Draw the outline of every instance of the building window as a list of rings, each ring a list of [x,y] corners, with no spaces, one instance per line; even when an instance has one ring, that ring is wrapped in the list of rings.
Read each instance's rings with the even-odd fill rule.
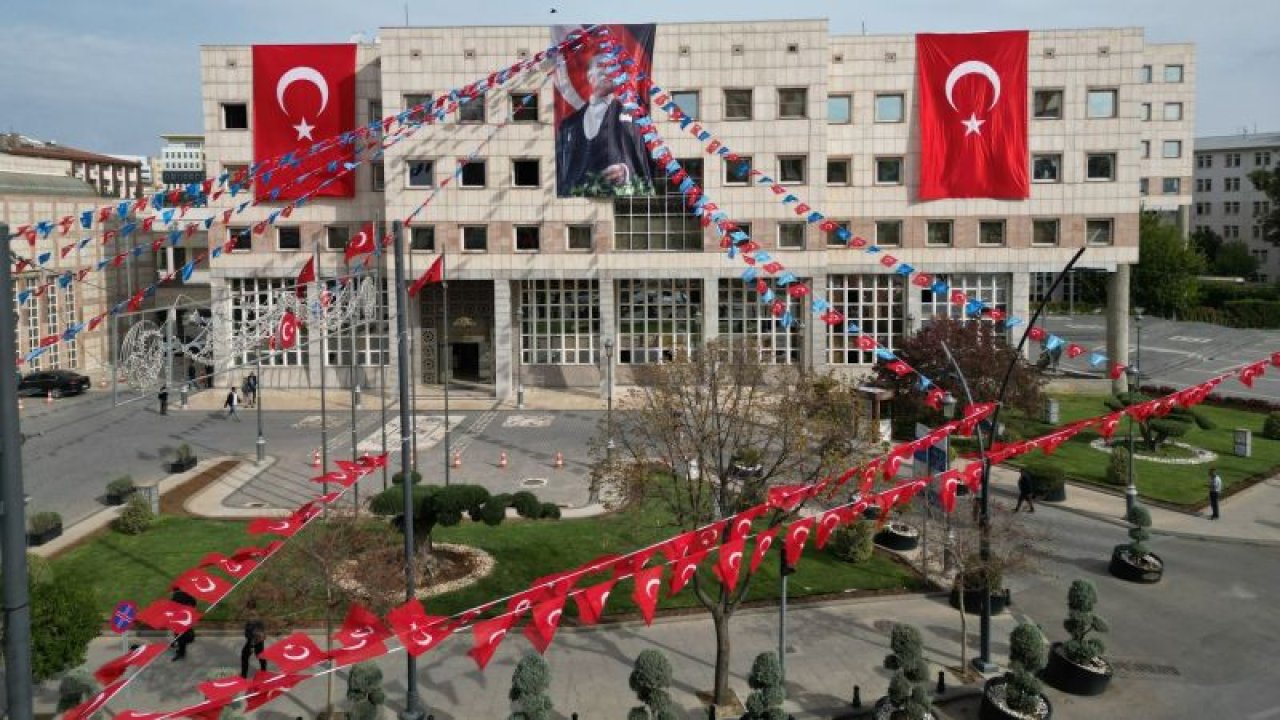
[[[1241,203],[1238,201],[1227,201],[1223,203],[1223,215],[1239,215],[1240,213]]]
[[[1173,177],[1165,177],[1162,182],[1162,193],[1168,195],[1176,195],[1181,193],[1181,178]]]
[[[1271,206],[1270,201],[1255,201],[1253,204],[1253,217],[1263,217],[1270,214]]]
[[[1212,178],[1197,178],[1195,181],[1195,192],[1212,192]]]
[[[852,96],[848,94],[828,95],[827,110],[828,122],[831,124],[851,124]]]
[[[681,111],[690,116],[695,118],[699,116],[699,93],[696,91],[676,91],[671,93],[672,100],[678,105]]]
[[[382,104],[380,100],[368,100],[367,107],[368,118],[365,124],[370,124],[376,121],[382,121]]]
[[[1147,196],[1149,193],[1149,178],[1145,177],[1139,178],[1139,192],[1140,196]]]
[[[518,252],[536,252],[540,250],[540,227],[537,225],[515,225],[515,250]]]
[[[592,225],[582,224],[578,225],[570,225],[567,229],[567,249],[571,251],[591,251],[593,248],[593,237],[594,229]]]
[[[1194,206],[1194,211],[1197,216],[1201,216],[1210,214],[1210,204],[1207,202],[1196,202]]]
[[[847,241],[841,239],[839,230],[850,231],[850,222],[847,220],[831,220],[835,227],[829,232],[825,233],[826,238],[825,242],[828,247],[847,247]]]
[[[1086,219],[1086,240],[1088,245],[1093,246],[1109,246],[1113,244],[1113,220],[1109,219]]]
[[[1087,92],[1087,117],[1092,119],[1107,118],[1115,118],[1117,114],[1117,89],[1094,89]]]
[[[978,245],[992,247],[1005,245],[1005,236],[1006,222],[1003,220],[980,220],[978,227]]]
[[[301,251],[301,235],[300,228],[296,227],[283,227],[277,226],[276,230],[277,234],[277,249],[281,251]]]
[[[617,358],[618,364],[633,365],[669,362],[679,356],[685,356],[702,343],[702,283],[696,279],[667,278],[663,279],[623,279],[617,281],[617,321],[618,327]]]
[[[1213,167],[1213,156],[1209,154],[1196,154],[1196,167],[1199,169],[1209,169]]]
[[[461,186],[465,188],[482,188],[486,186],[486,160],[458,160],[462,166],[461,181]]]
[[[1240,177],[1229,177],[1224,179],[1224,192],[1236,192],[1240,191],[1241,181]]]
[[[234,242],[231,252],[250,252],[252,248],[251,232],[249,227],[227,227],[228,238]]]
[[[349,241],[350,231],[348,227],[344,225],[330,225],[325,227],[326,240],[325,249],[329,251],[340,251],[344,250]]]
[[[465,252],[487,252],[487,226],[483,225],[467,225],[462,227],[462,250]]]
[[[750,173],[752,169],[752,156],[739,156],[738,160],[731,162],[727,161],[723,163],[724,171],[724,185],[745,185],[750,183]]]
[[[434,186],[434,163],[432,160],[420,159],[411,159],[406,162],[407,172],[407,187],[412,188],[430,188]]]
[[[901,247],[903,240],[903,220],[878,220],[875,224],[875,244],[879,246],[890,247]]]
[[[410,250],[420,252],[436,252],[435,231],[435,226],[416,226],[411,228],[410,239]]]
[[[1262,233],[1262,227],[1256,224],[1252,226],[1252,238],[1255,240],[1260,240]],[[1256,253],[1257,251],[1253,251]]]
[[[1150,159],[1151,143],[1149,140],[1141,140],[1140,143],[1140,154],[1142,159]]]
[[[1239,239],[1239,226],[1235,225],[1224,225],[1222,234],[1224,239]]]
[[[828,275],[828,297],[834,308],[844,314],[848,322],[856,324],[859,333],[849,334],[846,326],[828,326],[828,363],[840,365],[866,365],[875,362],[875,351],[859,349],[857,342],[858,335],[864,335],[874,339],[879,347],[895,350],[904,330],[904,280],[895,274],[870,274],[866,275]]]
[[[953,233],[953,221],[947,220],[928,220],[926,223],[926,245],[932,247],[949,247],[952,245]]]
[[[486,110],[485,106],[486,94],[482,92],[472,98],[459,106],[459,122],[467,124],[481,124],[486,122]]]
[[[878,123],[898,123],[903,122],[905,117],[904,106],[904,95],[900,93],[892,94],[876,94],[874,104],[874,121]]]
[[[227,130],[247,130],[249,126],[247,107],[247,103],[224,103],[221,105],[223,122],[222,129]]]
[[[1061,182],[1061,169],[1062,155],[1057,153],[1050,154],[1039,154],[1033,155],[1032,164],[1032,174],[1033,182],[1044,183],[1056,183]]]
[[[753,89],[724,89],[725,115],[725,120],[750,120],[753,116]]]
[[[701,252],[703,248],[703,230],[698,219],[688,212],[685,200],[679,191],[668,183],[656,183],[652,195],[614,198],[614,248],[618,251],[662,251]],[[678,162],[694,182],[701,185],[703,181],[703,161],[699,158],[679,158]]]
[[[1063,115],[1063,90],[1059,89],[1034,90],[1033,101],[1033,118],[1038,119],[1061,119]]]
[[[801,184],[805,183],[807,156],[803,155],[797,155],[793,156],[779,156],[779,177],[781,182]]]
[[[1092,181],[1115,181],[1115,167],[1116,155],[1112,153],[1088,153],[1087,158],[1087,168],[1086,179]]]
[[[1226,153],[1224,157],[1224,167],[1231,168],[1241,167],[1241,153]]]
[[[790,364],[798,362],[800,357],[800,327],[785,328],[773,317],[768,304],[760,302],[754,287],[732,279],[720,279],[718,283],[719,323],[719,335],[733,345],[740,343],[750,343],[758,349],[760,362],[767,364]]]
[[[936,293],[930,288],[920,288],[922,318],[949,317],[953,319],[965,319],[965,305],[953,303],[951,299],[951,292],[956,291],[964,293],[967,298],[979,300],[988,308],[1008,310],[1010,278],[1008,274],[983,273],[981,274],[939,274],[936,279],[946,283],[949,289],[947,293]]]
[[[1162,144],[1162,157],[1171,159],[1174,158],[1180,158],[1182,154],[1182,142],[1179,140],[1165,140]]]
[[[407,94],[403,95],[404,109],[409,112],[407,120],[411,123],[424,123],[430,116],[431,108],[433,101],[433,96],[429,94]]]
[[[1150,65],[1144,65],[1140,67],[1139,78],[1139,82],[1145,84],[1153,83],[1153,67]]]
[[[538,159],[516,159],[512,161],[512,182],[515,187],[538,187],[541,185],[540,178],[540,164]]]
[[[1152,107],[1151,103],[1141,103],[1140,106],[1139,119],[1143,121],[1150,121],[1152,118]]]
[[[1059,242],[1059,236],[1060,222],[1058,219],[1038,218],[1032,220],[1032,245],[1037,246],[1056,246]]]
[[[511,116],[513,122],[537,123],[539,119],[538,93],[534,92],[511,93]]]
[[[836,158],[827,160],[827,185],[850,185],[851,165],[849,158]]]
[[[1255,167],[1270,167],[1272,163],[1271,151],[1260,151],[1255,153],[1254,163]]]
[[[596,341],[600,334],[598,281],[585,279],[522,280],[520,287],[521,326],[520,330],[520,353],[522,363],[538,365],[591,365],[597,361]]]
[[[777,247],[789,249],[803,249],[805,246],[805,238],[806,222],[780,222],[778,225],[778,232]]]
[[[1184,70],[1183,65],[1180,64],[1164,65],[1164,81],[1168,83],[1179,83],[1183,82]]]
[[[880,185],[901,185],[903,182],[903,159],[900,157],[875,158],[875,184]]]
[[[283,307],[290,306],[294,293],[294,278],[229,278],[231,313],[230,322],[232,335],[236,337],[249,337],[271,318],[279,317]],[[296,344],[289,349],[277,348],[272,352],[256,355],[254,348],[260,348],[263,344],[253,345],[242,354],[233,356],[232,360],[242,367],[252,365],[259,359],[264,366],[304,366],[307,361],[309,324],[299,324]]]
[[[1166,121],[1181,121],[1183,118],[1183,104],[1180,102],[1166,102],[1163,106],[1163,119]]]
[[[783,119],[794,118],[807,118],[807,88],[778,88],[779,109],[778,116]]]
[[[370,163],[371,192],[381,192],[385,191],[385,166],[383,161],[379,160]]]

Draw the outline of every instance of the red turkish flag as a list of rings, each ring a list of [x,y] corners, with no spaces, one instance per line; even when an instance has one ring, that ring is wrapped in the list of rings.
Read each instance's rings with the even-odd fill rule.
[[[795,567],[799,560],[805,544],[815,522],[815,517],[808,517],[792,523],[788,528],[785,538],[785,544],[784,548],[787,566]]]
[[[665,567],[660,565],[655,567],[641,570],[634,575],[634,582],[633,599],[640,610],[646,625],[651,625],[654,617],[662,582],[662,575]]]
[[[339,142],[337,136],[353,130],[355,123],[355,72],[356,46],[352,44],[328,45],[259,45],[253,47],[253,125],[254,161],[271,176],[259,175],[254,184],[256,199],[260,201],[288,201],[308,195],[331,197],[354,197],[355,175],[349,172],[341,175],[343,164],[353,159],[353,145]],[[301,162],[295,167],[278,167],[277,158],[291,152]],[[309,150],[319,143],[324,148],[313,154]],[[330,169],[336,163],[336,173]]]
[[[920,113],[921,152],[919,197],[924,200],[964,198],[1028,199],[1029,181],[1027,130],[1027,75],[1028,31],[1008,31],[967,34],[917,34],[917,60]]]
[[[566,599],[566,595],[558,595],[534,606],[532,613],[532,621],[526,626],[525,634],[535,646],[540,654],[544,653],[557,631],[562,617],[563,609]]]
[[[296,315],[290,310],[286,310],[283,315],[279,324],[277,334],[277,346],[282,349],[291,349],[296,345],[297,339],[299,321]]]
[[[698,529],[693,546],[693,549],[699,550],[711,548],[721,543],[723,531],[726,521],[720,520]]]
[[[377,615],[357,603],[350,607],[341,627],[333,636],[345,648],[354,649],[364,643],[383,639],[390,636],[391,632]]]
[[[740,573],[745,546],[745,538],[739,538],[725,542],[721,547],[720,545],[717,562],[712,569],[718,580],[731,592],[735,589]]]
[[[197,688],[205,698],[212,701],[227,700],[236,696],[248,690],[251,684],[249,680],[239,676],[233,675],[200,683]]]
[[[981,486],[984,467],[984,463],[980,462],[974,462],[966,466],[963,471],[964,483],[969,490],[974,493],[978,492]]]
[[[163,642],[138,646],[127,653],[105,663],[96,669],[93,673],[94,677],[103,685],[107,685],[120,678],[129,667],[145,665],[167,649],[168,644]]]
[[[315,257],[311,256],[301,269],[297,277],[295,287],[295,293],[298,298],[305,298],[307,294],[307,284],[315,282],[316,278]]]
[[[427,615],[420,601],[415,598],[391,610],[387,615],[387,621],[408,653],[415,657],[434,647],[450,635],[451,629],[446,625],[447,617]]]
[[[843,522],[845,522],[845,511],[841,509],[834,509],[826,511],[822,514],[817,522],[817,528],[815,538],[815,546],[820,549],[824,548],[832,532]]]
[[[508,614],[488,620],[478,622],[473,626],[474,646],[467,654],[471,656],[482,672],[516,620],[516,615]]]
[[[444,278],[443,260],[444,256],[440,255],[433,262],[424,273],[424,274],[412,283],[408,290],[408,296],[414,297],[428,284],[443,282]]]
[[[933,388],[928,393],[925,400],[925,404],[936,410],[942,410],[943,404],[945,397],[945,392],[938,388]]]
[[[258,562],[250,558],[228,558],[217,552],[213,552],[206,555],[200,562],[201,567],[214,565],[231,576],[238,578],[242,578],[248,575],[257,566]]]
[[[940,502],[945,512],[950,513],[954,511],[958,489],[961,484],[961,477],[959,472],[954,470],[949,470],[939,476],[940,490]]]
[[[696,531],[689,531],[668,540],[661,544],[658,549],[666,556],[668,560],[674,562],[684,557],[690,548],[696,536]]]
[[[182,590],[199,599],[209,603],[216,603],[233,589],[233,585],[226,580],[201,569],[191,569],[182,574],[174,583],[174,587]]]
[[[62,720],[83,720],[91,717],[96,713],[113,697],[122,690],[127,681],[121,680],[107,686],[80,705],[72,708],[62,715]]]
[[[192,607],[166,599],[158,599],[139,612],[137,616],[138,621],[154,629],[164,629],[179,634],[191,628],[201,617],[201,613]]]
[[[260,657],[274,663],[285,673],[291,673],[308,668],[328,658],[328,654],[320,648],[306,635],[300,632],[295,632],[269,646],[261,653]]]
[[[771,548],[779,529],[777,526],[758,534],[755,539],[755,545],[749,567],[750,572],[754,574],[758,568],[768,550]]]
[[[351,646],[339,648],[333,651],[330,656],[335,667],[342,667],[368,661],[386,654],[389,650],[383,640],[371,640],[365,639]]]
[[[245,712],[251,712],[273,700],[303,681],[313,677],[308,675],[286,674],[271,672],[258,672],[253,679],[252,691],[256,693],[246,698]]]
[[[251,521],[246,528],[250,534],[271,534],[289,538],[301,529],[302,523],[291,516],[290,518],[261,518]]]
[[[376,235],[373,222],[368,222],[351,238],[346,246],[344,254],[344,261],[349,264],[353,259],[363,255],[373,253],[376,246]]]
[[[673,597],[689,582],[696,573],[698,566],[708,555],[709,550],[702,550],[691,553],[674,564],[672,573],[669,582],[668,597]]]
[[[616,579],[611,579],[584,589],[573,596],[578,609],[579,622],[583,625],[592,625],[597,624],[602,615],[609,596]]]
[[[759,505],[737,514],[733,519],[730,531],[730,539],[733,540],[744,538],[751,533],[753,521],[768,510],[765,505]]]

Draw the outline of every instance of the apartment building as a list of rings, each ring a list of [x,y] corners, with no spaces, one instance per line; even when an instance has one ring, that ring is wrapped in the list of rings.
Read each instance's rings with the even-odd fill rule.
[[[1263,239],[1261,223],[1272,208],[1270,199],[1249,180],[1249,174],[1257,170],[1271,171],[1280,160],[1280,132],[1270,132],[1196,138],[1195,142],[1194,203],[1192,223],[1194,228],[1212,231],[1227,241],[1245,241],[1259,264],[1256,280],[1272,283],[1280,278],[1280,250]]]

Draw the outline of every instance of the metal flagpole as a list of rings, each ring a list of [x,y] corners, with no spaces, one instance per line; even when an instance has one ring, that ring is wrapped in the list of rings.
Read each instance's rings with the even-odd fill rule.
[[[321,280],[322,275],[320,267],[318,245],[318,240],[313,247],[313,259],[315,263],[315,274],[316,278],[314,282],[319,306],[318,310],[321,321],[321,357],[320,372],[321,394],[321,437],[322,441],[321,450],[321,475],[326,475],[328,471],[327,448],[327,406],[326,402],[327,382],[326,378],[327,366],[327,309],[324,302],[323,293],[324,289]],[[322,494],[328,494],[327,481],[322,483]]]
[[[451,452],[450,393],[451,365],[450,325],[449,310],[447,254],[447,241],[443,241],[441,246],[442,250],[441,259],[443,303],[443,351],[440,356],[443,363],[444,403],[444,482],[445,486],[450,486]]]
[[[357,293],[356,278],[348,261],[347,266],[348,281],[351,292],[352,303],[349,321],[350,355],[350,381],[351,461],[356,463],[358,454],[357,423],[357,407],[359,400],[359,392],[357,373],[357,357],[356,309],[359,305],[356,301]],[[352,485],[353,501],[353,509],[358,517],[360,508],[359,495],[359,479]]]
[[[378,255],[375,270],[376,310],[379,359],[379,387],[381,399],[381,452],[385,456],[387,452],[387,430],[386,366],[389,347],[385,315],[384,294],[383,258],[386,249],[381,246],[381,239],[385,233],[385,220],[380,225]],[[382,491],[388,490],[388,472],[387,463],[382,464]]]

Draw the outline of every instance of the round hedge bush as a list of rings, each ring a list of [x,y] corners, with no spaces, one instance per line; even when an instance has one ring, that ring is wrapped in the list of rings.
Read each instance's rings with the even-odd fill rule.
[[[113,520],[111,524],[112,528],[118,532],[128,535],[138,535],[143,533],[151,526],[155,519],[155,515],[151,510],[149,500],[137,495],[133,495],[118,517]]]
[[[1270,412],[1264,423],[1262,431],[1262,436],[1267,439],[1280,440],[1280,412]]]
[[[831,553],[836,557],[846,562],[854,564],[864,563],[870,560],[874,552],[874,534],[873,522],[866,520],[860,520],[851,524],[843,526],[833,532],[829,545]]]
[[[410,470],[410,479],[412,484],[417,485],[420,483],[422,478],[421,473],[415,470]],[[395,472],[392,477],[392,482],[398,485],[403,483],[404,476],[402,472]]]
[[[1024,472],[1030,477],[1033,494],[1042,497],[1054,495],[1062,491],[1065,486],[1066,476],[1064,470],[1056,464],[1043,460],[1036,460],[1028,463],[1024,468]]]

